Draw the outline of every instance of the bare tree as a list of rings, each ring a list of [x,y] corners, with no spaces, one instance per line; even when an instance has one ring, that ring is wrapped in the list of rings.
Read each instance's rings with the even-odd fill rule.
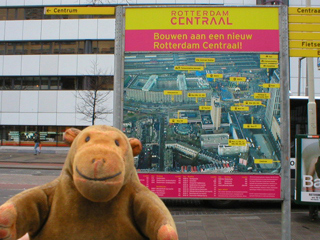
[[[97,64],[94,64],[93,71],[94,75],[85,77],[84,88],[86,90],[77,91],[77,98],[79,99],[78,103],[76,107],[77,113],[81,113],[83,116],[82,120],[90,122],[94,125],[96,119],[105,119],[108,114],[112,114],[112,107],[108,106],[107,102],[109,98],[110,91],[104,91],[110,89],[110,78],[106,75],[101,74],[101,70],[97,69]]]

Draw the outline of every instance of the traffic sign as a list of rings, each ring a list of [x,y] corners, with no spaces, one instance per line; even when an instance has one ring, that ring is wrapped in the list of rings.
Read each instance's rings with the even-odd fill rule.
[[[320,38],[320,32],[289,32],[289,40],[319,40]]]
[[[290,22],[288,23],[320,23],[320,15],[318,16],[313,16],[297,15],[289,15],[288,21]]]
[[[289,26],[289,31],[298,31],[311,32],[315,32],[319,31],[320,27],[320,24],[308,24],[294,23],[290,23]]]
[[[45,7],[44,10],[44,14],[47,15],[114,15],[115,13],[115,8],[113,7]]]
[[[320,8],[302,7],[289,7],[288,14],[289,12],[288,22],[289,20],[289,57],[319,57],[320,55],[320,19]]]
[[[320,57],[320,50],[314,49],[290,49],[289,52],[290,57]]]
[[[289,42],[289,47],[292,48],[314,48],[312,49],[316,48],[320,48],[320,41],[313,41],[297,40],[293,40]]]

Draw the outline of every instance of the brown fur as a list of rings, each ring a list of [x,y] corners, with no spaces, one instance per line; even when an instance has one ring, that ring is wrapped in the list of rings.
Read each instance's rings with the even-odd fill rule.
[[[23,192],[10,199],[0,207],[0,239],[12,240],[20,237],[28,232],[31,240],[143,240],[147,239],[156,240],[177,240],[178,238],[174,222],[170,213],[161,200],[153,193],[140,183],[134,167],[133,156],[139,154],[142,149],[140,141],[136,139],[129,139],[120,131],[112,127],[104,126],[92,126],[81,131],[74,129],[68,130],[65,135],[68,142],[72,144],[61,174],[57,179],[49,183]]]

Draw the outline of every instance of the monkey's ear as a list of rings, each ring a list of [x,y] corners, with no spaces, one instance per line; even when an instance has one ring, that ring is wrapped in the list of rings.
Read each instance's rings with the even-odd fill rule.
[[[142,150],[142,143],[140,142],[141,141],[135,138],[129,138],[129,141],[133,152],[133,156],[135,156],[139,155]]]
[[[72,143],[76,137],[81,131],[81,130],[75,128],[71,128],[69,129],[68,129],[64,132],[63,137],[64,142],[66,142],[70,147]]]

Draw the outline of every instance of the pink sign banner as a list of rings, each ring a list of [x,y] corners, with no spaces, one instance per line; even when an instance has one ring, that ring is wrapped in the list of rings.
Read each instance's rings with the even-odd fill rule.
[[[278,175],[228,175],[192,174],[178,174],[144,173],[138,173],[141,183],[162,198],[198,198],[203,199],[207,198],[212,199],[218,198],[223,199],[281,199],[281,177]]]
[[[205,29],[191,30],[185,29],[183,30],[125,30],[125,51],[129,52],[132,51],[143,51],[160,52],[167,51],[171,52],[178,51],[190,51],[194,52],[201,51],[220,51],[224,52],[228,51],[237,52],[279,52],[279,30],[239,30],[241,29],[233,30],[212,30]]]

